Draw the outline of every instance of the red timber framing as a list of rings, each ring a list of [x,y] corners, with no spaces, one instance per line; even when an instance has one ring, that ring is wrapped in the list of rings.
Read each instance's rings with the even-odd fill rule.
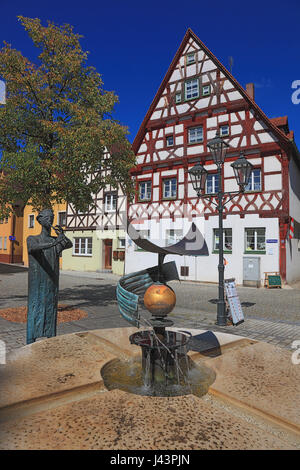
[[[214,172],[213,162],[207,148],[207,143],[223,125],[229,125],[229,135],[225,138],[230,146],[226,159],[226,164],[235,161],[242,150],[255,168],[261,168],[261,191],[243,193],[226,206],[224,218],[231,214],[236,214],[243,218],[248,214],[256,214],[262,218],[278,218],[280,241],[280,271],[284,280],[286,275],[286,234],[289,218],[289,175],[288,170],[289,160],[294,152],[293,133],[289,131],[287,117],[269,119],[244,89],[192,31],[188,29],[178,50],[152,102],[133,143],[133,149],[137,157],[137,165],[132,170],[132,175],[136,180],[137,195],[140,182],[151,181],[151,201],[139,201],[138,194],[133,202],[128,204],[128,217],[135,223],[139,223],[146,219],[157,219],[168,218],[173,219],[186,217],[191,219],[202,215],[206,219],[217,214],[216,209],[212,202],[216,202],[215,197],[199,200],[189,187],[187,170],[198,161],[206,167],[210,173]],[[163,178],[177,177],[177,198],[170,200],[163,199],[162,188]],[[185,94],[186,82],[192,80],[198,84],[198,96],[189,100]],[[204,138],[196,143],[189,143],[189,129],[201,127]],[[227,171],[223,176],[224,185],[229,185],[234,176]],[[195,52],[195,60],[193,64],[187,64],[186,57],[191,52]],[[280,187],[272,187],[271,179],[281,180]],[[203,86],[210,86],[210,94],[204,97]],[[168,136],[173,136],[173,140],[166,141]],[[265,166],[265,161],[268,157],[272,157]],[[273,168],[269,161],[275,162]]]
[[[98,230],[113,230],[124,229],[126,222],[124,214],[127,206],[126,197],[120,187],[117,189],[111,185],[107,185],[106,188],[100,190],[95,196],[93,201],[94,207],[89,209],[86,213],[78,212],[71,204],[67,204],[67,231],[82,231],[87,230],[91,231]],[[116,194],[116,210],[107,211],[105,205],[105,198],[106,194]],[[106,177],[110,171],[106,170],[101,170],[101,174]],[[110,158],[108,153],[106,158]]]

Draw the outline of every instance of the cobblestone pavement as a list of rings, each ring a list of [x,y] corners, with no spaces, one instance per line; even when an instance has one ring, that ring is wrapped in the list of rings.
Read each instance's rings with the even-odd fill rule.
[[[300,340],[300,290],[291,288],[271,290],[239,287],[238,291],[245,315],[245,322],[237,326],[219,327],[215,325],[216,317],[216,309],[217,285],[181,282],[172,282],[171,284],[177,295],[177,304],[170,317],[174,322],[174,326],[182,328],[197,328],[234,334],[272,343],[291,350],[293,341]],[[108,273],[71,273],[61,272],[59,301],[86,310],[89,316],[82,320],[59,324],[57,334],[64,334],[95,329],[125,327],[130,326],[119,314],[115,298],[115,289],[118,277]],[[0,265],[0,308],[27,304],[27,271],[24,267]],[[26,324],[8,322],[0,317],[0,340],[5,341],[7,353],[26,344]],[[141,311],[142,318],[148,313]]]

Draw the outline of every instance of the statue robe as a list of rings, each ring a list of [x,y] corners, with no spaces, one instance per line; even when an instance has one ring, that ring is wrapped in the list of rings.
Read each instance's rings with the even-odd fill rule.
[[[42,245],[48,244],[51,245],[57,238],[40,233],[42,234],[35,236],[29,236],[27,239],[27,245],[29,257],[28,292],[27,331],[27,344],[34,342],[39,337],[48,337],[56,336],[57,313],[59,280],[59,258],[60,254],[64,249],[72,247],[72,242],[65,236],[57,245],[42,249]]]

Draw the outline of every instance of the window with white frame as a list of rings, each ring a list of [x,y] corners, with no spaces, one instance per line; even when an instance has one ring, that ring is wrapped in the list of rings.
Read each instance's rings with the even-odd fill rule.
[[[206,184],[206,194],[214,194],[218,193],[219,189],[219,177],[217,173],[209,173],[208,175],[207,173]]]
[[[8,223],[8,217],[5,217],[5,223]]]
[[[202,96],[207,96],[211,94],[211,86],[209,85],[204,85],[202,88]]]
[[[123,249],[125,249],[126,245],[125,238],[118,238],[118,248]]]
[[[170,135],[166,137],[166,143],[167,147],[173,146],[174,144],[174,136],[172,135]]]
[[[176,243],[182,239],[183,237],[183,230],[179,229],[169,229],[165,231],[166,235],[166,246],[172,245]]]
[[[58,225],[62,226],[60,227],[66,226],[66,212],[59,212],[58,215]]]
[[[4,237],[4,242],[3,249],[6,250],[7,248],[7,237]]]
[[[176,103],[180,103],[181,101],[181,93],[176,93],[175,97],[175,101]]]
[[[245,228],[245,252],[265,252],[266,248],[266,244],[265,233],[266,229],[264,228]]]
[[[199,96],[199,83],[198,79],[192,79],[185,82],[185,99],[187,100],[200,97]]]
[[[195,53],[191,53],[187,54],[186,58],[187,62],[187,65],[191,64],[195,62]]]
[[[226,252],[232,252],[232,228],[227,228],[223,229],[223,250]],[[219,229],[213,229],[213,251],[218,253],[219,249]]]
[[[4,223],[4,219],[2,218],[0,218],[0,224],[3,224]]]
[[[150,230],[138,230],[138,233],[140,237],[145,239],[150,240]],[[135,251],[144,251],[144,250],[140,248],[136,245],[135,246]]]
[[[190,128],[188,130],[188,143],[191,144],[203,142],[203,126],[196,126],[198,127]]]
[[[245,191],[260,191],[261,189],[261,169],[255,169],[253,170],[252,170],[249,181],[246,187],[245,186]]]
[[[106,194],[105,195],[105,211],[107,212],[111,212],[116,210],[117,202],[117,194],[115,193],[108,193]]]
[[[177,178],[166,178],[168,179],[163,179],[163,198],[165,199],[176,198],[177,194]]]
[[[28,220],[28,226],[29,228],[33,228],[34,226],[34,214],[30,214]]]
[[[220,126],[220,135],[221,137],[228,136],[229,134],[229,125],[227,124]]]
[[[75,238],[74,239],[73,249],[73,253],[74,255],[87,256],[91,256],[92,254],[92,237],[77,237]]]
[[[151,193],[152,185],[151,181],[143,181],[139,183],[139,200],[142,201],[146,201],[151,199]]]

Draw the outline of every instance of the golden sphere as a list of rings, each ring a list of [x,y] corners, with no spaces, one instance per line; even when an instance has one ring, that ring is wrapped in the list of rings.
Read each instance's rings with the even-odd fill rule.
[[[145,293],[144,298],[144,304],[147,309],[154,315],[160,317],[168,315],[174,307],[176,303],[176,296],[174,292],[171,288],[164,284],[157,283],[150,286]]]

